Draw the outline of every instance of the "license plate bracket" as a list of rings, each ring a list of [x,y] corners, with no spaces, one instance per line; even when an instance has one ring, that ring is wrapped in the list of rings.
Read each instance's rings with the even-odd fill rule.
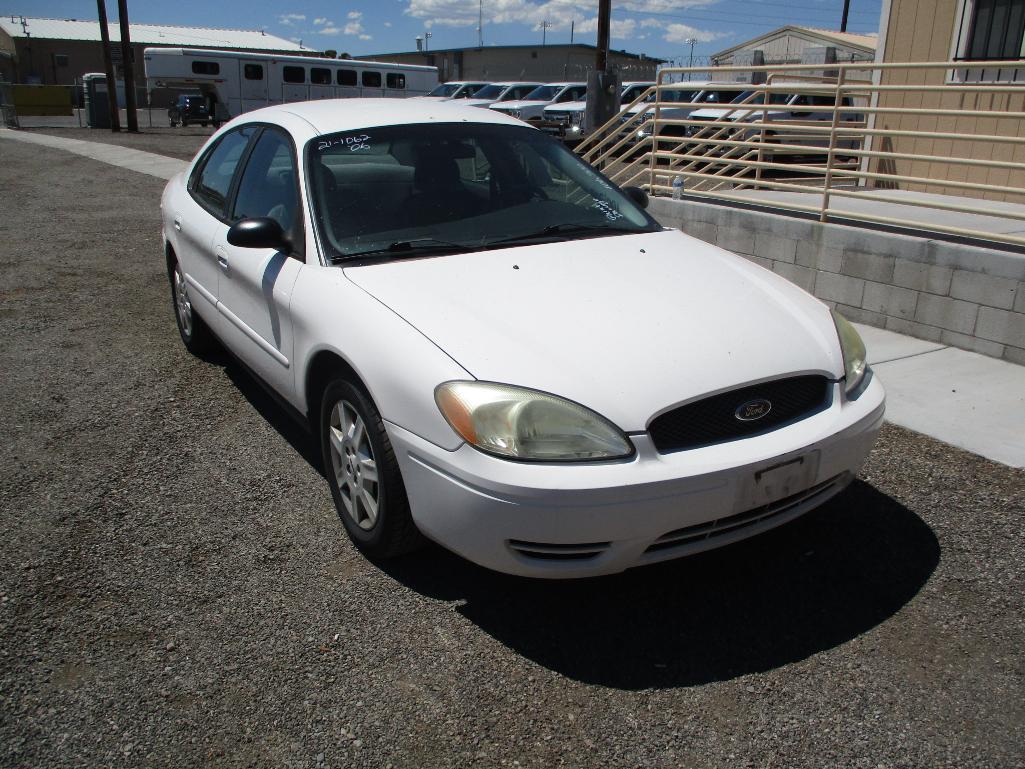
[[[817,476],[819,461],[819,452],[813,451],[779,461],[758,469],[741,484],[737,497],[736,512],[743,512],[774,503],[812,487]]]

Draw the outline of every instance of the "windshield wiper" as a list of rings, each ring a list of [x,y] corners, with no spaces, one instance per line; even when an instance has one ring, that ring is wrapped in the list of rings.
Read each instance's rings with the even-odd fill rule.
[[[484,246],[489,247],[499,244],[510,244],[522,242],[529,242],[549,238],[553,236],[576,234],[599,234],[603,233],[624,234],[637,234],[647,231],[629,228],[606,225],[583,223],[560,223],[547,226],[538,231],[486,242]]]
[[[372,256],[383,256],[395,258],[401,258],[407,255],[421,255],[427,253],[445,252],[450,253],[460,253],[480,250],[476,245],[442,240],[428,237],[393,242],[386,246],[363,251],[347,253],[336,256],[333,261],[345,261]]]

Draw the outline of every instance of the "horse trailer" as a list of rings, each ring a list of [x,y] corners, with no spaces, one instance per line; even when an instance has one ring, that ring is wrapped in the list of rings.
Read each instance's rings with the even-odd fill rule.
[[[248,111],[273,104],[321,99],[356,97],[401,97],[425,95],[438,85],[437,67],[385,63],[369,61],[183,48],[146,48],[144,52],[145,74],[149,92],[159,88],[198,91],[206,98],[215,125]]]

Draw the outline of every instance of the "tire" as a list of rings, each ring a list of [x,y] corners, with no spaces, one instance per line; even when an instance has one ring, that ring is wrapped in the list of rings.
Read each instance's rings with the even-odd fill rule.
[[[192,355],[200,356],[215,346],[215,340],[210,329],[193,309],[182,270],[178,261],[174,259],[169,265],[169,278],[172,303],[178,328],[183,343]]]
[[[180,121],[180,124],[183,128],[188,126],[189,125],[188,120],[183,117]]]
[[[324,466],[336,510],[350,538],[357,548],[371,559],[385,559],[413,551],[425,542],[412,519],[398,464],[378,410],[363,390],[344,378],[338,378],[327,384],[320,402],[319,428]],[[372,481],[369,470],[377,477]]]

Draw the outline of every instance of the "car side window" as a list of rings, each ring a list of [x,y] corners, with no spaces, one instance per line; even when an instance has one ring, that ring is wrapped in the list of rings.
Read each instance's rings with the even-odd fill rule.
[[[256,129],[252,126],[245,126],[225,134],[207,154],[190,180],[190,191],[195,199],[205,208],[220,219],[224,216],[226,203],[230,189],[239,161]]]
[[[298,253],[302,253],[303,231],[299,205],[299,195],[296,165],[291,141],[277,129],[266,128],[257,141],[242,173],[234,203],[231,219],[235,221],[245,218],[268,217],[278,222]]]

